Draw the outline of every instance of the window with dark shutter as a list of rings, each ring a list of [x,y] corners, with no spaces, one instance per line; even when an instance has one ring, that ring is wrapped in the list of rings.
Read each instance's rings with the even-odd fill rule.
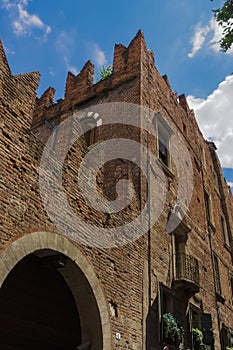
[[[213,257],[214,277],[215,275],[215,287],[216,293],[220,295],[222,294],[221,291],[221,285],[220,278],[219,267],[218,258],[215,254]]]
[[[167,167],[169,164],[168,159],[169,161],[168,152],[168,146],[164,145],[164,143],[163,142],[159,140],[159,146],[158,144],[159,150],[159,159],[162,160],[162,161]]]
[[[212,326],[212,319],[211,314],[201,312],[201,310],[192,305],[190,305],[189,319],[190,325],[190,329],[191,329],[193,333],[192,338],[192,349],[196,349],[197,343],[195,342],[195,338],[194,334],[197,329],[202,332],[203,338],[202,342],[206,347],[206,349],[212,348],[214,341]]]
[[[206,212],[206,217],[208,222],[212,221],[211,220],[211,212],[210,199],[209,195],[205,190],[204,193],[204,197]]]
[[[203,343],[206,345],[213,345],[214,341],[213,334],[212,325],[212,321],[211,314],[205,313],[201,313],[201,325],[203,336]]]
[[[225,350],[227,346],[228,342],[228,331],[224,324],[223,324],[220,332],[221,348],[221,350]]]
[[[221,341],[221,348],[222,350],[226,350],[228,348],[232,348],[233,346],[233,331],[224,324],[222,324],[220,335]]]
[[[156,113],[155,116],[155,121],[157,132],[157,141],[158,157],[163,164],[170,168],[171,164],[170,163],[170,153],[169,149],[170,145],[170,139],[173,132],[172,130],[160,113]]]
[[[229,339],[230,337],[230,340],[229,347],[232,348],[233,348],[233,330],[230,329],[229,331],[230,335]]]
[[[161,284],[160,289],[160,306],[161,322],[160,326],[161,328],[160,335],[160,339],[165,342],[169,344],[174,345],[175,344],[170,343],[168,339],[165,339],[164,326],[163,316],[168,314],[172,315],[172,318],[173,316],[176,323],[177,321],[177,327],[179,328],[182,324],[182,311],[183,307],[182,304],[182,300],[178,300],[175,295],[173,291],[169,288]]]
[[[230,281],[231,295],[231,302],[233,305],[233,277],[231,274],[230,277]]]

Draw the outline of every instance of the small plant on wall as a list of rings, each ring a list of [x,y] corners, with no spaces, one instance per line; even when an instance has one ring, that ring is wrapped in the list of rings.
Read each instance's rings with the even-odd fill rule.
[[[106,67],[104,66],[102,66],[102,69],[101,67],[98,73],[97,82],[98,82],[107,78],[111,76],[113,72],[113,67],[110,65]]]
[[[177,321],[174,316],[170,313],[166,313],[162,316],[163,332],[163,338],[165,342],[171,345],[178,346],[179,346],[182,341],[183,335],[183,328],[179,326]]]

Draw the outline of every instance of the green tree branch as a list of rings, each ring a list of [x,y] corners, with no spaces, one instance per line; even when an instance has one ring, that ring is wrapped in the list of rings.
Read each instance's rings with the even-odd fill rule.
[[[228,0],[224,2],[223,6],[217,9],[213,10],[214,14],[214,17],[219,25],[223,28],[223,35],[220,41],[219,41],[221,48],[224,52],[227,52],[231,47],[233,43],[233,0]]]

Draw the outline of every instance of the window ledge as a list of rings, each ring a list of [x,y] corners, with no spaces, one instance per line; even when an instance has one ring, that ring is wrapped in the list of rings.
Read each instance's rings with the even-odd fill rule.
[[[162,348],[167,347],[171,350],[178,350],[179,348],[179,346],[172,345],[163,341],[160,341],[161,348],[164,349]]]
[[[214,223],[212,221],[208,220],[208,225],[211,229],[214,234],[216,232],[216,228]]]
[[[167,176],[173,179],[176,177],[174,175],[168,166],[166,166],[158,157],[157,161],[158,163],[162,168]]]
[[[229,244],[225,243],[224,242],[224,246],[226,250],[230,253],[232,253],[232,250]]]
[[[214,185],[214,189],[219,198],[221,198],[221,196],[219,190],[216,185]]]
[[[216,299],[217,301],[223,303],[221,304],[225,304],[225,298],[223,296],[216,292]]]

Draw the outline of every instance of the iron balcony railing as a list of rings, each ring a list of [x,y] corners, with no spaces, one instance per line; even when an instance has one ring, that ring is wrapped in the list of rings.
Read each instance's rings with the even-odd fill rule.
[[[175,279],[178,280],[187,280],[194,283],[198,286],[199,286],[199,265],[197,259],[190,255],[185,254],[181,253],[183,254],[176,254],[175,257],[175,264],[176,268],[175,269]]]

